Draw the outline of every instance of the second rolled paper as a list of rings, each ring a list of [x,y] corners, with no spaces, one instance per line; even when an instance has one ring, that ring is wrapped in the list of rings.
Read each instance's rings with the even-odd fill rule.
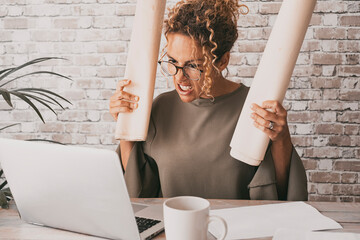
[[[268,41],[245,102],[230,144],[231,150],[230,152],[231,156],[250,165],[256,166],[260,164],[264,157],[269,141],[268,136],[253,125],[253,121],[250,116],[252,112],[250,108],[251,103],[255,103],[261,106],[262,102],[268,100],[276,100],[282,103],[303,41],[315,6],[316,0],[284,0],[281,7]]]

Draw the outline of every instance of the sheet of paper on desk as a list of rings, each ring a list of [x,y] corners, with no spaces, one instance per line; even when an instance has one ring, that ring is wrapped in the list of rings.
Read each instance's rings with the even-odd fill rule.
[[[311,232],[299,230],[291,229],[278,229],[275,234],[272,240],[360,240],[360,234],[353,233],[339,232]]]
[[[342,228],[340,224],[329,218],[322,215],[313,207],[303,202],[291,202],[287,203],[283,203],[273,204],[254,206],[223,209],[215,210],[211,210],[211,215],[216,215],[224,218],[228,226],[228,234],[226,239],[243,239],[274,236],[276,230],[280,228],[285,228],[296,229],[305,231],[334,229],[338,229]],[[208,230],[215,236],[219,236],[218,233],[221,232],[221,227],[215,223],[211,223]]]

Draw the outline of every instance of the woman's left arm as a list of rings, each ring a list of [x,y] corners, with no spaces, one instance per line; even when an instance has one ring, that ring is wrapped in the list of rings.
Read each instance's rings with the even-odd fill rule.
[[[264,101],[261,106],[256,104],[252,104],[252,110],[254,111],[251,116],[254,121],[254,126],[256,127],[268,135],[272,142],[271,149],[272,156],[274,161],[276,178],[277,184],[278,196],[280,200],[286,200],[287,196],[290,162],[292,151],[292,146],[290,134],[287,122],[287,112],[281,104],[277,101],[268,100],[270,101]]]

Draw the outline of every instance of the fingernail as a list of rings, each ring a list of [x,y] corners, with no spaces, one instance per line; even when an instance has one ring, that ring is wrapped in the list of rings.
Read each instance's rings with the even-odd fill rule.
[[[254,109],[255,105],[254,107],[254,104],[251,104],[250,108],[253,109]]]
[[[137,95],[135,98],[135,101],[138,101],[139,99],[139,97]]]
[[[254,113],[253,113],[250,115],[252,119],[253,117],[254,119]]]
[[[138,104],[136,102],[134,105],[135,110],[138,106]]]

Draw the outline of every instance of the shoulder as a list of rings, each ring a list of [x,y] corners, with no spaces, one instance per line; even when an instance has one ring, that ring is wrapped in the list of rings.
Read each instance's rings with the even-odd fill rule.
[[[241,86],[244,88],[244,92],[246,92],[246,95],[250,89],[251,88],[244,85]]]
[[[250,87],[248,87],[243,84],[241,84],[239,88],[223,97],[225,103],[231,105],[231,103],[235,105],[238,109],[240,103],[240,105],[244,103],[250,89]]]
[[[176,90],[172,90],[172,91],[165,92],[160,94],[154,99],[154,103],[159,102],[157,101],[162,101],[167,99],[171,99],[177,97],[177,95]]]
[[[237,105],[238,108],[240,103],[240,105],[244,104],[245,101],[247,97],[248,93],[250,89],[250,87],[248,87],[243,84],[242,84],[236,92],[235,91],[234,98],[236,99],[234,99]]]
[[[164,124],[164,118],[174,104],[174,101],[175,103],[177,96],[177,94],[174,89],[173,91],[166,92],[159,95],[153,100],[151,111],[150,120],[147,138],[145,142],[144,149],[147,153],[151,153],[151,144],[155,137],[158,135],[157,126],[163,126]]]
[[[179,98],[175,90],[171,90],[173,91],[166,92],[159,95],[154,99],[152,106],[152,111],[153,111],[165,108],[172,107],[179,101]]]
[[[244,96],[245,95],[246,97],[248,93],[250,89],[251,88],[243,84],[241,84],[239,93],[237,94]]]

